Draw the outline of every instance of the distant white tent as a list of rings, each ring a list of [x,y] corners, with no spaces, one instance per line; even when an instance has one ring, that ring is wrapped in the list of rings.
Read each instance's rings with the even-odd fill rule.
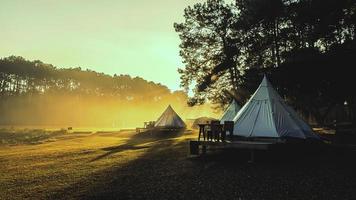
[[[310,126],[300,118],[292,108],[288,106],[275,90],[265,76],[258,88],[246,104],[241,109],[234,118],[234,135],[249,137],[270,137],[274,138],[287,137],[299,138],[303,139],[310,138],[319,138],[312,130]]]
[[[173,109],[170,105],[167,108],[158,119],[155,123],[155,127],[175,128],[182,128],[186,127],[185,123],[183,121]]]
[[[233,120],[238,112],[241,108],[235,100],[234,99],[225,111],[221,118],[220,119],[221,123],[224,123],[224,121],[233,121]]]

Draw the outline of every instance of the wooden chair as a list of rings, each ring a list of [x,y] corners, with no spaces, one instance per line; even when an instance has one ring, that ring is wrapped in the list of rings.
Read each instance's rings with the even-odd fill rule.
[[[211,121],[210,125],[210,129],[207,133],[208,137],[208,141],[210,138],[210,140],[214,140],[219,141],[220,137],[220,133],[222,132],[222,128],[220,122],[221,121],[215,120],[213,121]]]
[[[229,132],[230,138],[230,140],[233,140],[233,136],[234,122],[232,121],[224,121],[224,124],[222,134],[222,141],[225,141],[226,139],[227,132]]]

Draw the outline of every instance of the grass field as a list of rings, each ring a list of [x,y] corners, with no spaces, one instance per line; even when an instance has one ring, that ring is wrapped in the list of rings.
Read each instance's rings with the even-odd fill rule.
[[[196,136],[195,132],[187,132],[182,135],[167,137],[158,136],[146,137],[138,136],[131,132],[110,132],[106,133],[66,133],[53,135],[35,143],[24,143],[13,145],[0,145],[0,199],[288,199],[356,199],[356,168],[354,152],[337,152],[289,157],[283,154],[277,157],[266,154],[257,154],[258,163],[250,164],[246,162],[247,154],[243,152],[213,152],[203,157],[189,157],[188,140]]]

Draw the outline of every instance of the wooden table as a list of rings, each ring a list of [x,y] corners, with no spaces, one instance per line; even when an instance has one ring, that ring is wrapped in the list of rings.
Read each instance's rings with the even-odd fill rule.
[[[205,140],[210,138],[207,138],[206,128],[210,128],[210,129],[212,128],[212,124],[210,123],[200,123],[202,124],[198,124],[199,128],[199,132],[198,141],[200,141],[201,136],[203,133],[203,140]],[[223,124],[219,124],[221,123],[217,124],[214,124],[214,126],[218,126],[220,129],[222,134],[222,132]],[[214,139],[215,135],[210,136],[213,137],[210,139]],[[219,140],[219,138],[215,138],[215,139]],[[217,133],[212,133],[215,134]],[[219,132],[218,134],[220,134]]]

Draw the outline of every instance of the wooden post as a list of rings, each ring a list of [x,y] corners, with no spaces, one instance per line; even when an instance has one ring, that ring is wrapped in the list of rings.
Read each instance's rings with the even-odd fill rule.
[[[206,145],[203,144],[202,147],[202,154],[205,155],[207,150]]]
[[[200,141],[202,130],[202,128],[200,124],[199,125],[199,132],[198,141]]]
[[[254,153],[255,153],[253,149],[251,149],[250,152],[250,161],[249,159],[248,163],[254,163],[254,158],[255,160],[254,156],[255,157]]]
[[[190,141],[190,154],[193,155],[199,155],[199,142],[195,141]]]

